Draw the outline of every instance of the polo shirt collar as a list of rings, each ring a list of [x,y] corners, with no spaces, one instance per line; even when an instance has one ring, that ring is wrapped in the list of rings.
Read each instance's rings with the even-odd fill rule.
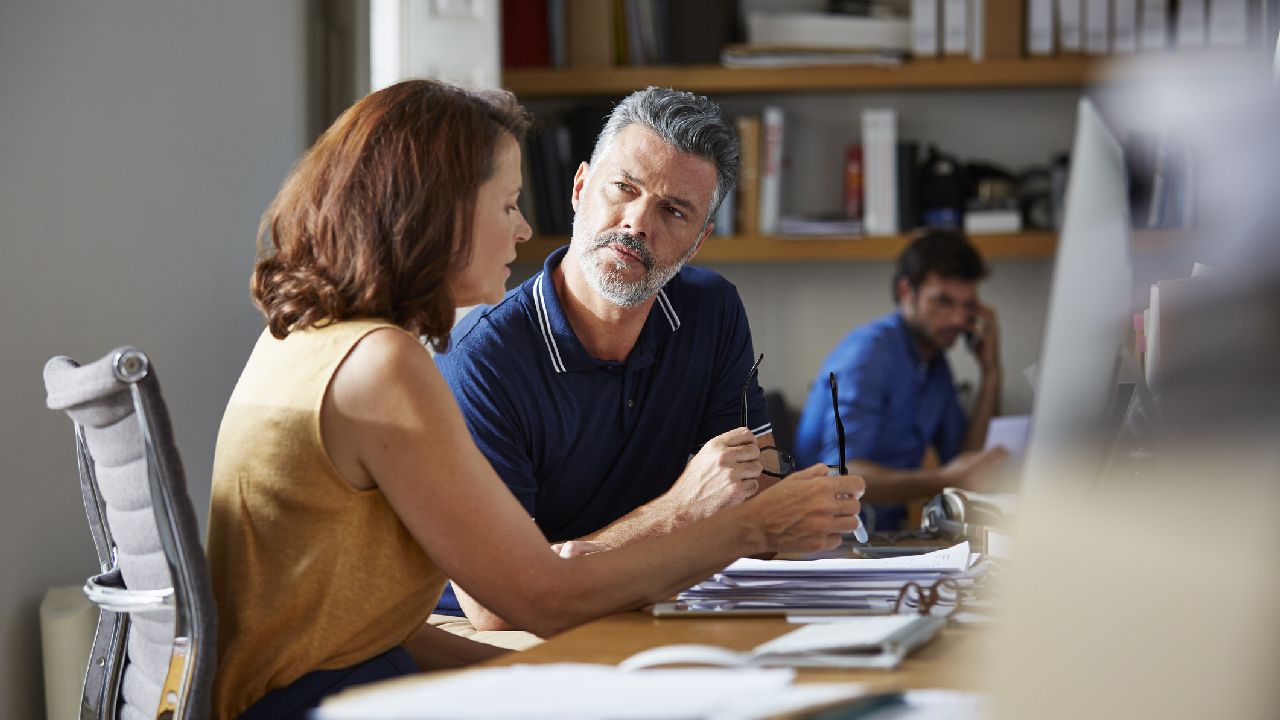
[[[552,279],[554,269],[562,262],[569,249],[567,245],[549,253],[542,270],[529,283],[530,300],[544,345],[547,358],[555,372],[582,371],[617,364],[594,358],[586,351],[567,319]],[[680,278],[680,274],[660,290],[638,339],[626,362],[627,370],[637,370],[652,363],[657,349],[663,341],[681,327],[682,322],[667,290],[675,291]]]

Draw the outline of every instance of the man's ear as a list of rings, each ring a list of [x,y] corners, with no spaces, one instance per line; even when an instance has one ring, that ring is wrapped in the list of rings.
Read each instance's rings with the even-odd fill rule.
[[[693,250],[689,257],[690,261],[694,258],[700,250],[706,238],[711,234],[715,227],[714,222],[708,222],[701,233],[696,242]]]
[[[585,186],[586,179],[590,172],[590,166],[585,162],[581,162],[574,175],[571,193],[571,205],[575,213],[578,209],[580,195]]]
[[[908,277],[901,276],[897,278],[895,289],[895,293],[899,307],[905,303],[909,305],[915,296]]]

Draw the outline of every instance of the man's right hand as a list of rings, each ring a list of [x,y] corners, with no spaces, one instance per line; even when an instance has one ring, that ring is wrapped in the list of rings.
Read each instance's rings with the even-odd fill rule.
[[[752,511],[765,546],[762,551],[809,553],[832,548],[841,543],[843,534],[855,531],[859,525],[860,498],[865,492],[866,482],[858,475],[829,475],[827,466],[818,464],[794,473],[762,493],[743,508]]]
[[[1008,451],[1001,447],[994,447],[979,451],[962,452],[939,470],[948,486],[975,491],[984,491],[988,488],[1000,467],[1008,456]]]
[[[706,518],[724,508],[739,504],[757,492],[763,467],[759,447],[752,433],[745,428],[736,428],[709,440],[689,462],[684,471],[669,491],[662,498],[670,507],[674,517],[679,518],[682,524]]]

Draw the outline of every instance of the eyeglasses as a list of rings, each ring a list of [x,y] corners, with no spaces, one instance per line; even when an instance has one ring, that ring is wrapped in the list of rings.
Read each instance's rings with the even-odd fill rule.
[[[762,456],[769,451],[776,452],[779,470],[775,472],[768,469],[761,471],[766,475],[776,478],[782,478],[794,471],[795,467],[795,461],[792,455],[775,446],[771,445],[760,448]],[[748,393],[751,383],[758,376],[758,368],[764,356],[762,352],[751,367],[742,389],[740,412],[741,426],[750,428],[748,414]]]
[[[900,590],[894,603],[893,610],[894,614],[915,612],[921,615],[935,615],[949,618],[960,611],[963,589],[957,582],[947,577],[926,585],[912,581],[905,584]]]

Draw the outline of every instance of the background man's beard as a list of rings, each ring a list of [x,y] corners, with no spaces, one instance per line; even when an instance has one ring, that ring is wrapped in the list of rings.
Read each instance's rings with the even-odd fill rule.
[[[623,308],[635,307],[653,296],[673,278],[692,255],[692,251],[672,265],[659,266],[648,248],[637,238],[626,233],[608,232],[588,241],[579,258],[587,283],[599,294],[609,302]],[[591,256],[612,242],[620,245],[636,256],[645,268],[645,275],[637,281],[625,281],[620,274],[627,267],[622,261],[606,261]]]

